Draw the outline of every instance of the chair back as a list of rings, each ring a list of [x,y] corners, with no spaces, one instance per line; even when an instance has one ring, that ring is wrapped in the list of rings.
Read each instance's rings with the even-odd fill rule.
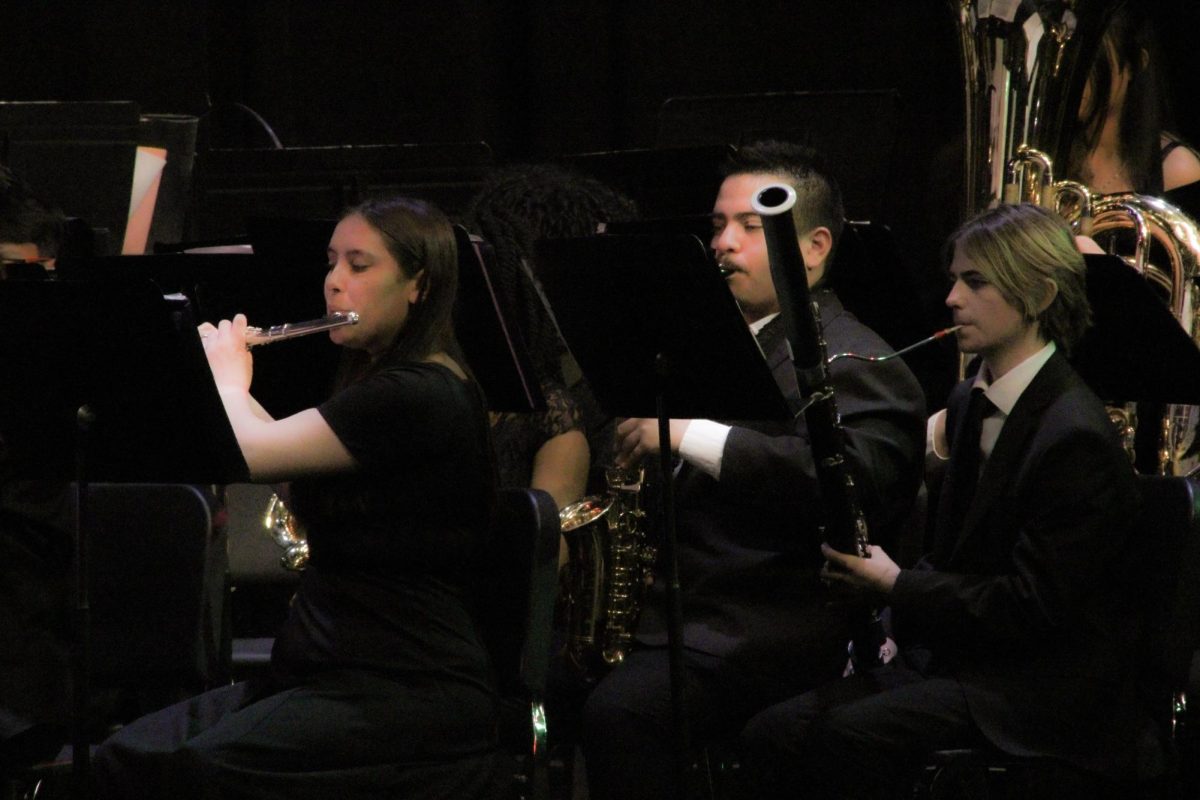
[[[1200,642],[1200,497],[1195,478],[1138,475],[1141,502],[1123,569],[1135,590],[1143,627],[1137,661],[1139,697],[1154,723],[1139,732],[1138,749],[1139,788],[1146,787],[1145,796],[1195,796],[1193,791],[1174,792],[1175,788],[1196,786],[1189,754],[1195,751],[1195,743],[1180,740],[1186,731],[1185,706],[1178,701],[1188,688],[1189,671]],[[1054,781],[1068,777],[1051,760],[1011,757],[990,748],[943,750],[932,753],[916,786],[915,797],[932,799],[988,796],[989,791],[1009,796],[1035,789],[1043,796],[1070,796],[1054,789]],[[1128,796],[1133,787],[1122,785],[1111,787],[1105,797]]]
[[[89,535],[91,574],[91,628],[92,678],[97,688],[114,687],[177,689],[189,694],[205,689],[215,680],[221,651],[220,635],[226,576],[222,548],[212,546],[213,525],[210,504],[195,486],[179,484],[96,484],[90,484]]]
[[[475,585],[478,624],[496,674],[502,709],[501,743],[523,759],[528,796],[545,797],[548,792],[545,715],[543,703],[552,652],[554,609],[558,585],[557,570],[560,530],[556,503],[547,492],[531,489],[505,489],[500,492],[496,532],[479,565]]]
[[[497,531],[481,564],[476,591],[481,632],[495,668],[501,696],[540,694],[544,689],[549,666],[554,606],[557,589],[557,559],[560,530],[556,504],[546,492],[530,489],[505,489],[500,492]]]
[[[1146,624],[1142,657],[1146,687],[1152,694],[1156,715],[1173,732],[1175,721],[1167,719],[1172,713],[1165,699],[1188,688],[1189,674],[1195,654],[1200,646],[1200,498],[1196,478],[1139,476],[1142,504],[1135,535],[1134,549],[1141,552],[1145,571],[1140,581]]]

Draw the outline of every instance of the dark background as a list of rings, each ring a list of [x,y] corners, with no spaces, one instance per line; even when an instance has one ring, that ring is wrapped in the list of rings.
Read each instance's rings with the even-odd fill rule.
[[[961,136],[963,79],[959,62],[954,4],[945,0],[748,0],[740,3],[626,2],[508,2],[346,0],[336,3],[265,0],[64,4],[8,0],[2,13],[5,40],[0,78],[0,100],[134,100],[144,111],[201,115],[201,147],[269,146],[270,139],[245,109],[256,111],[285,146],[485,141],[499,163],[538,160],[578,153],[654,146],[661,104],[671,97],[811,90],[895,89],[900,99],[896,144],[878,207],[900,246],[902,267],[919,287],[920,312],[937,325],[941,290],[938,245],[959,219],[957,137]],[[1163,33],[1180,133],[1200,142],[1200,111],[1190,105],[1190,35],[1200,28],[1200,3],[1164,0],[1153,5]],[[871,141],[872,130],[837,130],[835,120],[821,121],[849,140]]]

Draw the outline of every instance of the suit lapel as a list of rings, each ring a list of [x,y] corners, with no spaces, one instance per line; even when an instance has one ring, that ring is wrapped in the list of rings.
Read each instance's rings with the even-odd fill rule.
[[[781,317],[775,317],[757,333],[756,339],[769,367],[773,372],[783,363],[789,361],[787,351]]]
[[[980,476],[975,495],[967,512],[953,552],[957,554],[968,540],[978,533],[981,522],[987,518],[993,506],[1016,477],[1021,463],[1028,454],[1029,442],[1037,430],[1043,410],[1062,392],[1069,373],[1066,360],[1060,353],[1056,353],[1043,367],[1021,395],[1007,419]]]
[[[800,397],[795,370],[789,351],[781,318],[777,316],[758,332],[756,339],[774,379],[788,403],[793,407],[799,403]]]

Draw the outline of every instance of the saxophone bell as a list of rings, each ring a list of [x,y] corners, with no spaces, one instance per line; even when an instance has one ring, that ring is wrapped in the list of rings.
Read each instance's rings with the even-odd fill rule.
[[[263,519],[263,526],[273,540],[284,552],[280,560],[281,566],[290,571],[304,571],[309,559],[309,548],[303,528],[278,493],[271,495]]]
[[[646,534],[640,500],[644,474],[643,468],[625,469],[613,466],[606,470],[607,495],[587,497],[560,510],[561,529],[568,546],[569,556],[559,600],[559,615],[566,627],[565,656],[580,673],[598,678],[604,671],[622,662],[631,645],[645,588],[657,555]]]

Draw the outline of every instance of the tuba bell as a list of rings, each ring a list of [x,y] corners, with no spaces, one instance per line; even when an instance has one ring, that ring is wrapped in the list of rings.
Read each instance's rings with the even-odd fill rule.
[[[1078,235],[1090,236],[1108,252],[1118,255],[1150,282],[1190,337],[1200,345],[1200,333],[1193,296],[1200,254],[1200,239],[1196,224],[1179,209],[1158,197],[1129,193],[1098,195],[1076,181],[1055,179],[1054,165],[1068,163],[1072,141],[1078,125],[1078,112],[1093,59],[1102,55],[1102,42],[1108,24],[1125,0],[1029,0],[1025,3],[989,0],[950,0],[958,19],[961,63],[965,75],[964,218],[999,203],[1032,202],[1060,213]],[[1170,405],[1159,420],[1140,420],[1159,429],[1155,470],[1161,474],[1183,474],[1194,458],[1195,408]],[[1132,459],[1137,412],[1133,405],[1109,409]]]

